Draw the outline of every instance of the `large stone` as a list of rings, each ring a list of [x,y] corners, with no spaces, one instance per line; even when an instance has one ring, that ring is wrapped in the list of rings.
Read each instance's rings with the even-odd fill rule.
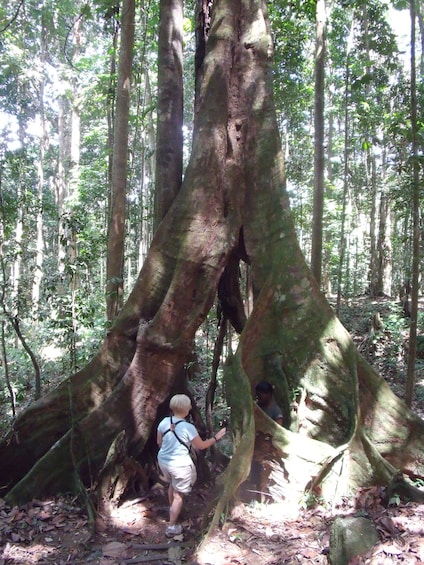
[[[347,517],[337,517],[332,524],[330,534],[330,547],[329,560],[332,565],[348,565],[352,558],[367,552],[379,541],[379,536],[373,523],[370,519],[363,517],[356,517],[351,516]]]

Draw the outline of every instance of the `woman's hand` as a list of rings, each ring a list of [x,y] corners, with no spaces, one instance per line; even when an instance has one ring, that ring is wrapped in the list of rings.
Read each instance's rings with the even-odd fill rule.
[[[207,440],[202,440],[199,435],[195,437],[192,441],[192,445],[197,449],[199,450],[203,450],[211,447],[224,436],[226,432],[226,428],[222,428],[211,438],[205,439]]]
[[[216,433],[214,437],[215,437],[216,441],[218,441],[226,434],[227,428],[225,427],[223,428],[222,428]]]

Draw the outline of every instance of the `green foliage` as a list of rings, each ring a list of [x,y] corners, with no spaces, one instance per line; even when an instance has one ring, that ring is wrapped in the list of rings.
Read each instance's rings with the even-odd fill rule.
[[[313,29],[313,19],[307,17],[309,14],[308,7],[315,3],[303,2],[297,3],[273,2],[270,6],[270,18],[273,25],[274,53],[275,68],[274,81],[274,93],[278,114],[281,114],[281,120],[283,127],[293,135],[298,130],[305,130],[305,113],[312,103],[313,91],[311,81],[313,70],[308,51],[311,45],[310,40]]]
[[[317,506],[322,505],[323,501],[322,497],[308,490],[304,494],[299,501],[299,505],[301,509],[302,508],[306,510],[310,510],[317,507]]]
[[[394,493],[390,499],[389,498],[388,506],[400,506],[402,502],[402,500],[399,494],[395,493]]]
[[[411,479],[411,483],[417,488],[423,489],[424,487],[424,480],[421,478],[418,477],[412,480]]]

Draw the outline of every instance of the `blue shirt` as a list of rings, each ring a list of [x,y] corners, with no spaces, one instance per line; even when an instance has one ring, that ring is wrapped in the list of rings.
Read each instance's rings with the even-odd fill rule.
[[[166,417],[159,423],[158,430],[162,435],[162,445],[158,453],[158,460],[167,465],[190,465],[192,460],[189,454],[189,448],[193,439],[199,435],[197,430],[194,425],[182,419],[172,417],[172,421],[175,426],[175,432],[183,443],[187,445],[186,447],[180,443],[173,432],[169,431],[171,426],[171,417]]]
[[[267,407],[260,407],[265,413],[275,421],[279,418],[283,418],[283,414],[281,408],[277,405],[275,401],[274,401]]]

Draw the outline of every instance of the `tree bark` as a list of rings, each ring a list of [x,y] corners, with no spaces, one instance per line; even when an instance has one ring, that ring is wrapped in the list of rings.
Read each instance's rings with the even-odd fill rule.
[[[325,59],[326,43],[325,38],[326,16],[326,9],[325,0],[318,0],[316,10],[316,36],[315,59],[315,84],[314,125],[314,186],[313,209],[312,237],[311,260],[311,269],[316,279],[319,286],[321,285],[322,269],[323,225],[324,193],[324,174],[325,170],[324,153],[324,116],[325,94]]]
[[[147,117],[146,138],[145,143],[143,148],[142,163],[139,193],[140,205],[140,231],[138,261],[138,271],[140,270],[148,253],[153,234],[153,221],[151,218],[154,214],[153,194],[151,194],[150,185],[153,184],[155,165],[154,153],[155,141],[155,129],[152,111],[149,111]],[[149,74],[147,70],[144,74],[145,86],[143,105],[144,108],[153,107],[153,97],[150,82]]]
[[[378,287],[383,295],[392,296],[392,250],[390,234],[391,236],[391,206],[389,196],[384,188],[381,194],[379,209],[378,251]]]
[[[415,382],[415,368],[417,344],[418,309],[419,282],[420,272],[420,253],[421,239],[420,216],[420,180],[418,156],[419,151],[418,136],[418,113],[416,75],[416,43],[415,39],[416,21],[416,15],[415,0],[410,0],[411,30],[411,129],[412,180],[412,208],[413,228],[412,251],[412,266],[411,271],[412,275],[411,302],[411,307],[410,311],[411,315],[409,338],[407,370],[407,379],[405,395],[405,400],[408,406],[411,406],[414,392]]]
[[[346,215],[347,203],[349,196],[349,176],[348,172],[349,166],[349,129],[350,125],[349,112],[349,103],[351,95],[350,90],[350,47],[348,42],[347,48],[344,87],[344,145],[343,160],[344,164],[343,179],[342,211],[341,218],[339,253],[339,258],[337,278],[337,296],[336,311],[339,315],[342,295],[342,278],[346,247]],[[352,15],[351,31],[353,28],[354,20]]]
[[[155,178],[155,196],[154,229],[159,225],[169,209],[181,187],[183,154],[183,0],[161,0],[158,57],[158,88],[157,121],[156,167]]]
[[[39,107],[41,126],[41,135],[39,147],[39,159],[37,169],[37,183],[38,187],[37,202],[36,241],[35,262],[34,275],[32,285],[32,305],[33,319],[38,320],[38,314],[41,284],[43,269],[44,247],[43,224],[43,200],[44,182],[45,152],[47,144],[47,138],[44,94],[45,86],[44,76],[45,70],[46,48],[46,41],[45,37],[46,31],[45,27],[44,14],[42,16],[42,26],[40,36],[40,62],[42,70],[39,90]],[[35,390],[35,398],[41,397],[41,383],[37,379]]]
[[[135,0],[123,0],[122,9],[122,19],[121,40],[118,71],[118,78],[114,135],[112,170],[111,204],[109,224],[107,255],[107,280],[106,291],[107,318],[110,323],[116,316],[122,306],[123,300],[123,281],[126,204],[127,164],[129,115],[130,101],[130,89],[134,43],[135,11]]]
[[[379,251],[377,245],[377,216],[378,208],[377,204],[378,200],[377,182],[376,175],[376,158],[372,149],[368,149],[366,156],[366,163],[368,182],[367,190],[370,192],[370,223],[369,227],[370,235],[370,249],[369,272],[369,293],[371,297],[381,296],[381,289],[379,286],[379,276],[378,265]]]
[[[79,179],[80,148],[81,128],[80,109],[77,104],[72,104],[68,94],[63,94],[59,99],[59,110],[58,127],[59,145],[58,170],[56,188],[56,199],[59,220],[58,227],[58,238],[57,242],[58,252],[59,293],[64,293],[64,285],[70,271],[74,272],[70,277],[69,285],[73,294],[78,285],[78,278],[75,270],[67,269],[67,265],[75,266],[78,246],[75,230],[73,228],[73,210],[69,202],[74,199]],[[77,59],[80,54],[82,32],[80,19],[75,23],[72,48],[72,57]],[[72,74],[64,77],[64,80],[69,81],[69,87],[72,91],[72,100],[80,100],[77,78]]]
[[[13,434],[0,447],[0,474],[9,502],[21,502],[95,479],[106,459],[110,446],[126,435],[129,455],[140,456],[181,368],[190,355],[193,335],[214,301],[220,277],[243,236],[246,259],[250,264],[256,299],[252,313],[242,329],[238,350],[228,361],[225,373],[227,400],[232,409],[234,454],[225,472],[211,527],[217,526],[221,515],[248,474],[257,432],[269,434],[287,478],[286,491],[299,493],[309,489],[331,501],[356,492],[358,486],[388,483],[399,470],[412,476],[424,476],[424,422],[412,414],[357,352],[349,336],[320,291],[298,245],[284,185],[282,153],[272,94],[272,47],[265,2],[258,0],[217,0],[214,7],[199,96],[199,109],[190,162],[176,201],[159,226],[135,286],[95,359],[82,371],[28,409],[17,419]],[[279,390],[299,391],[297,427],[289,430],[275,424],[253,403],[252,388],[256,382],[267,377],[270,363],[278,367]]]

